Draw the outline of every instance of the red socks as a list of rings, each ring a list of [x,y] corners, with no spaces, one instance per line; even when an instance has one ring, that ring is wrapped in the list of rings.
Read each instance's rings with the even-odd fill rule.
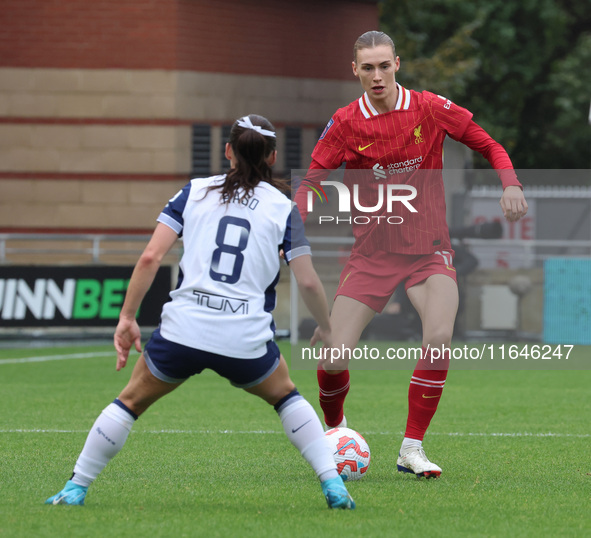
[[[422,347],[422,357],[415,369],[411,378],[408,395],[409,409],[405,437],[422,441],[425,433],[436,411],[446,379],[450,361],[449,350],[446,350],[444,357],[434,360],[431,365],[431,350]]]
[[[422,358],[417,365],[411,378],[408,395],[409,409],[405,437],[422,441],[440,400],[447,375],[450,361],[449,350],[446,350],[444,357],[436,359],[431,365],[431,350],[422,347]],[[324,413],[324,419],[327,426],[336,427],[343,419],[344,414],[343,409],[345,399],[349,390],[349,371],[345,370],[334,375],[329,374],[320,367],[317,372],[320,405]]]
[[[320,366],[317,371],[317,375],[319,387],[319,399],[320,405],[324,413],[324,419],[327,426],[336,427],[343,419],[344,414],[343,409],[345,399],[349,390],[349,370],[344,370],[334,375],[329,374],[323,369]]]

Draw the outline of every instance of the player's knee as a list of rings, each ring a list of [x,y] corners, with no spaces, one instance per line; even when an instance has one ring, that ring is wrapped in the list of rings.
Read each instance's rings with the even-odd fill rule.
[[[134,413],[139,417],[157,398],[155,395],[143,390],[134,383],[130,382],[123,390],[117,398]]]
[[[268,403],[274,406],[281,401],[286,401],[291,398],[293,393],[299,394],[296,388],[294,383],[290,379],[280,386],[276,387],[272,392],[266,399]]]
[[[275,410],[279,413],[284,409],[290,405],[303,398],[300,394],[298,390],[293,385],[293,389],[286,394],[273,404]]]
[[[141,401],[136,398],[133,398],[132,395],[126,395],[124,391],[116,398],[128,409],[134,414],[138,417],[148,408],[150,404]]]
[[[425,333],[424,338],[424,343],[432,347],[450,346],[453,333],[453,326],[451,327],[441,325],[430,330]]]

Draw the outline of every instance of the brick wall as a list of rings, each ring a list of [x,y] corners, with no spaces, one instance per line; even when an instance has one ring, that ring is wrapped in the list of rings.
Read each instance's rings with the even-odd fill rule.
[[[2,66],[23,67],[95,68],[109,67],[118,68],[174,68],[176,61],[176,0],[123,0],[119,1],[97,0],[3,0],[0,12],[0,62]]]
[[[304,152],[309,156],[318,128],[324,126],[332,113],[358,96],[359,85],[350,72],[352,43],[360,33],[377,27],[377,2],[342,0],[279,2],[272,0],[234,0],[215,2],[207,0],[3,0],[0,12],[0,231],[40,229],[149,231],[166,198],[188,179],[191,168],[191,124],[208,122],[214,130],[251,111],[268,116],[278,128],[279,149],[284,126],[302,126]],[[218,155],[220,148],[212,148],[212,155]]]
[[[302,0],[295,2],[229,0],[216,2],[205,0],[4,0],[0,12],[0,66],[16,67],[164,69],[346,80],[350,77],[350,65],[353,41],[361,32],[377,27],[377,2],[345,0]]]
[[[179,14],[178,64],[180,69],[234,73],[253,73],[278,76],[349,80],[351,75],[352,50],[355,39],[364,31],[377,29],[378,15],[376,2],[365,2],[341,0],[301,0],[297,2],[279,2],[275,0],[263,0],[256,2],[233,0],[221,2],[197,2],[183,0],[178,2]]]

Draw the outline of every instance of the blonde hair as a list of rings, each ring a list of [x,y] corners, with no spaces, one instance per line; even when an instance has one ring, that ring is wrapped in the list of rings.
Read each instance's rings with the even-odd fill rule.
[[[371,48],[382,45],[386,45],[391,47],[393,52],[394,58],[396,58],[395,46],[393,41],[386,33],[379,31],[368,31],[361,35],[356,41],[353,48],[354,56],[354,61],[357,62],[357,52],[362,49]]]

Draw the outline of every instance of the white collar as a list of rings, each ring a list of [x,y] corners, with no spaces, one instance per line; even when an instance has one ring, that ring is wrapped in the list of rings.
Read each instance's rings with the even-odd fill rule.
[[[372,104],[366,92],[359,98],[358,102],[362,113],[366,119],[379,115],[379,113]],[[394,110],[406,110],[410,107],[411,95],[409,90],[401,86],[397,82],[398,94],[398,99]]]

